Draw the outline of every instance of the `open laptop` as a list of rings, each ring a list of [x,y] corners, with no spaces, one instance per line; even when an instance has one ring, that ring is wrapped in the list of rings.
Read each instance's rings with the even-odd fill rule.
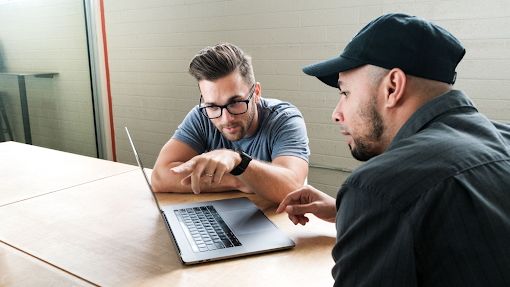
[[[133,152],[158,208],[183,263],[188,264],[193,264],[254,254],[291,248],[295,246],[294,242],[274,225],[249,199],[245,197],[212,201],[198,202],[183,204],[160,206],[155,195],[127,127],[125,127]]]

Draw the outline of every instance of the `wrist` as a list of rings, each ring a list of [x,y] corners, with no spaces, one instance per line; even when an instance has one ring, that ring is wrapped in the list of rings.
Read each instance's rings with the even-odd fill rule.
[[[236,164],[234,168],[229,173],[235,176],[241,175],[248,167],[248,166],[252,159],[250,155],[247,154],[243,151],[239,149],[235,152],[239,155],[236,156]]]
[[[233,152],[234,156],[234,168],[240,164],[242,160],[241,155],[235,150],[230,150]]]

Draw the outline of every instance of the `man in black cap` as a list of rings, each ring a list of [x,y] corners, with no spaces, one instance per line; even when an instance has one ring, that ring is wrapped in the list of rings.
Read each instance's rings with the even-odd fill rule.
[[[304,72],[317,78],[340,91],[339,101],[332,116],[346,139],[352,154],[357,159],[366,162],[352,173],[339,190],[336,200],[310,186],[306,186],[291,193],[283,200],[277,211],[286,211],[294,224],[305,224],[308,220],[306,213],[311,213],[322,219],[336,223],[337,241],[332,253],[336,264],[332,271],[336,286],[510,286],[510,126],[491,121],[477,111],[468,97],[460,91],[452,89],[456,74],[455,69],[466,52],[457,39],[443,28],[422,19],[402,14],[388,14],[373,20],[354,37],[340,56],[304,68]]]

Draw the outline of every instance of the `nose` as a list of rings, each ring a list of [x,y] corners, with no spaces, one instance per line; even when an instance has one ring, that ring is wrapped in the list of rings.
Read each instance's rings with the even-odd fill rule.
[[[227,122],[232,120],[234,117],[234,115],[233,115],[229,112],[227,108],[223,108],[222,112],[221,119]]]
[[[341,109],[342,103],[341,105],[342,101],[343,100],[339,100],[334,110],[333,109],[332,118],[333,122],[342,123],[345,121],[343,113]]]

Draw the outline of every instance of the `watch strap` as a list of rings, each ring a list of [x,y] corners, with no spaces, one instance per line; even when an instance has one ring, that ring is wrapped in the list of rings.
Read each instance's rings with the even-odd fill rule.
[[[252,159],[250,156],[243,151],[241,150],[236,150],[237,154],[238,152],[241,158],[241,162],[235,167],[229,173],[235,176],[241,175],[247,168],[249,164]]]

